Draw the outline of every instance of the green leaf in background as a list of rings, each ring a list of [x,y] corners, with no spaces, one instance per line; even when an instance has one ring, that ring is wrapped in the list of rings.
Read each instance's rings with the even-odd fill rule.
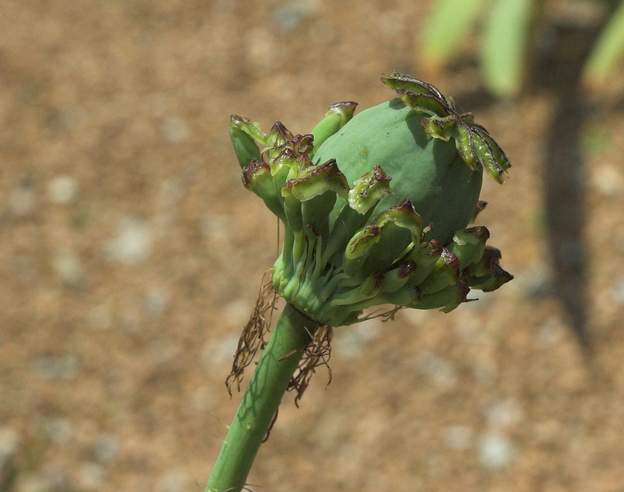
[[[603,87],[608,83],[609,77],[617,64],[624,56],[624,0],[612,15],[607,25],[600,35],[584,69],[583,78],[584,83],[589,86],[598,88]]]
[[[533,0],[495,0],[490,11],[485,27],[482,40],[481,59],[481,66],[484,78],[489,90],[499,97],[510,97],[515,95],[520,91],[524,74],[526,53],[534,4]]]
[[[421,45],[422,49],[421,53],[425,64],[434,68],[439,67],[448,61],[455,53],[468,32],[474,24],[481,12],[484,5],[484,0],[440,0],[434,4],[433,11],[426,20],[423,30]]]

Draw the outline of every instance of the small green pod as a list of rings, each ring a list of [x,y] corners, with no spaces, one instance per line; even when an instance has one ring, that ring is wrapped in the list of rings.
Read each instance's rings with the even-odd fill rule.
[[[382,198],[390,193],[390,184],[391,178],[385,174],[380,166],[374,166],[370,172],[366,173],[355,181],[348,194],[348,202],[350,207],[361,214],[365,213],[372,209]]]
[[[403,288],[407,283],[410,277],[410,275],[416,268],[416,264],[413,262],[408,260],[397,267],[383,274],[380,284],[380,289],[382,293],[387,294],[393,293]]]
[[[359,278],[364,277],[363,267],[368,257],[372,252],[376,244],[378,244],[381,238],[381,230],[379,226],[375,224],[366,226],[355,234],[348,243],[344,255],[344,261],[342,266],[346,274],[352,277]]]
[[[459,279],[457,258],[446,249],[443,249],[441,254],[436,261],[435,266],[432,272],[419,286],[420,291],[425,295],[434,293],[444,289],[449,286],[457,284]]]
[[[489,292],[497,289],[506,283],[512,280],[513,276],[497,265],[493,267],[491,274],[487,276],[469,278],[468,283],[470,287],[480,290],[484,292]]]
[[[409,304],[409,307],[417,309],[441,309],[445,312],[449,312],[455,308],[461,303],[465,301],[468,290],[464,285],[456,283],[430,294],[424,294],[418,299]]]
[[[229,127],[229,132],[234,152],[238,160],[240,165],[243,169],[253,160],[259,160],[261,157],[260,151],[254,140],[249,135],[239,128],[233,125]]]
[[[342,101],[331,104],[325,115],[313,129],[312,134],[314,138],[313,154],[322,143],[339,130],[352,118],[358,103],[351,101]]]
[[[261,198],[272,212],[280,218],[284,219],[284,210],[282,204],[282,200],[276,192],[271,174],[270,166],[261,160],[251,160],[244,169],[242,175],[242,179],[244,186],[252,191]]]
[[[287,180],[282,189],[282,196],[290,195],[302,202],[306,201],[323,194],[328,191],[332,191],[338,195],[343,196],[347,195],[349,188],[345,177],[339,170],[336,164],[335,160],[330,160],[322,164],[308,167],[302,170],[299,176],[295,178]]]
[[[486,242],[490,235],[488,229],[483,226],[476,226],[459,231],[454,235],[452,243],[448,247],[451,253],[457,257],[461,269],[465,269],[471,265],[477,263],[481,258],[485,249]]]

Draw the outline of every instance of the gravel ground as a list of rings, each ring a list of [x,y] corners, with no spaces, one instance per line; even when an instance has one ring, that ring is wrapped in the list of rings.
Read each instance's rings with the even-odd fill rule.
[[[262,272],[270,266],[276,254],[275,223],[258,200],[242,187],[226,131],[229,113],[249,114],[267,127],[278,118],[297,132],[309,129],[331,101],[354,99],[364,107],[389,97],[377,76],[394,68],[421,74],[414,42],[430,2],[294,0],[72,1],[3,0],[0,10],[0,450],[0,492],[149,491],[176,492],[201,490],[239,397],[229,400],[223,383],[240,330],[251,310]],[[504,266],[516,275],[514,282],[447,315],[435,312],[401,312],[394,323],[373,322],[336,330],[332,367],[335,380],[326,388],[320,372],[297,410],[289,397],[249,479],[254,491],[523,491],[624,492],[624,372],[620,370],[624,352],[620,320],[624,312],[624,170],[623,109],[601,103],[582,123],[582,203],[569,203],[571,211],[584,211],[588,324],[594,343],[594,357],[583,358],[556,295],[545,225],[545,136],[558,92],[535,89],[515,103],[492,103],[480,96],[475,63],[465,62],[429,78],[477,115],[507,151],[515,167],[503,188],[488,180],[483,196],[491,205],[480,217],[504,253]]]

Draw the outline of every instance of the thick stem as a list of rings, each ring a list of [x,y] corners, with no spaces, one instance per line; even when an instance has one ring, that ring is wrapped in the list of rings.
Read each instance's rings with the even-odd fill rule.
[[[266,434],[277,411],[283,395],[305,349],[318,325],[287,303],[270,338],[228,431],[204,492],[239,492],[243,487],[259,447]]]

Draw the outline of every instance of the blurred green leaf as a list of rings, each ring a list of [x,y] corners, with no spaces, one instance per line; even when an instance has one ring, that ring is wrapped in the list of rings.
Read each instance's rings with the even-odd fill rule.
[[[609,22],[600,35],[584,69],[583,78],[584,83],[592,87],[604,87],[608,82],[609,78],[617,63],[624,57],[624,1],[621,1],[619,6],[613,14]]]
[[[613,142],[613,136],[611,133],[609,128],[601,125],[588,125],[583,130],[581,136],[581,148],[584,153],[594,156],[603,152],[607,151]]]
[[[456,53],[462,41],[477,19],[484,5],[485,0],[440,0],[434,4],[433,10],[424,25],[421,46],[424,63],[432,67],[438,67],[445,63]]]
[[[495,0],[486,23],[482,41],[481,58],[482,71],[485,82],[491,92],[500,97],[510,97],[515,95],[520,91],[524,74],[526,53],[534,4],[533,0]]]

